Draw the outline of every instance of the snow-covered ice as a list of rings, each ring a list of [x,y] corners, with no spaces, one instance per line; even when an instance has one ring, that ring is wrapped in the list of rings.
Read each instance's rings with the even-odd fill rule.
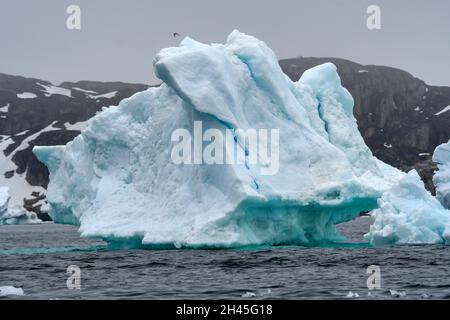
[[[9,110],[10,104],[6,104],[6,105],[0,108],[0,112],[5,112],[6,114]]]
[[[92,99],[96,100],[101,98],[110,99],[114,98],[118,92],[119,91],[113,91],[108,93],[97,95],[88,94],[87,96]]]
[[[445,144],[438,146],[434,152],[433,156],[433,160],[438,166],[438,170],[433,177],[433,181],[436,187],[436,195],[438,199],[442,204],[445,208],[450,209],[450,141]]]
[[[99,94],[96,91],[88,90],[76,87],[74,87],[71,89],[85,93],[94,94]]]
[[[65,122],[64,125],[67,131],[68,130],[81,131],[85,129],[87,124],[87,122],[85,121],[81,121],[73,124],[68,123],[70,122]]]
[[[372,243],[376,245],[395,244],[423,244],[425,243],[436,244],[450,243],[450,211],[442,207],[441,203],[426,190],[418,174],[415,170],[411,170],[396,186],[384,193],[382,197],[379,201],[380,208],[372,211],[372,216],[375,220],[370,227],[370,232],[364,236]]]
[[[14,134],[14,136],[19,136],[27,134],[30,130],[27,130]]]
[[[437,116],[438,116],[448,111],[450,111],[450,105],[444,108],[440,111],[435,114]]]
[[[61,95],[66,96],[72,98],[71,94],[71,90],[69,89],[64,88],[55,86],[54,85],[38,84],[44,89],[42,90],[48,98],[48,96],[57,95]]]
[[[24,93],[17,94],[17,97],[21,99],[33,99],[37,97],[37,95],[33,93],[27,92],[22,92]]]
[[[48,193],[51,215],[56,222],[79,225],[81,236],[103,238],[111,244],[130,247],[144,246],[195,247],[231,247],[251,245],[301,244],[308,245],[343,239],[336,229],[335,224],[355,218],[361,212],[376,208],[378,198],[404,175],[374,157],[360,135],[353,113],[353,97],[343,88],[334,64],[327,63],[306,71],[298,82],[293,82],[283,73],[273,52],[265,43],[253,37],[234,31],[224,44],[207,45],[186,37],[178,47],[163,49],[154,59],[155,74],[164,82],[160,87],[149,89],[106,109],[87,122],[87,128],[67,146],[35,147],[33,151],[51,172]],[[205,129],[214,129],[223,133],[228,129],[232,131],[239,148],[245,149],[245,139],[237,129],[278,129],[280,133],[279,150],[279,172],[274,175],[262,175],[260,169],[266,164],[192,165],[176,165],[171,161],[172,131],[181,128],[193,132],[194,121],[201,121]]]
[[[58,123],[55,121],[43,129],[29,136],[21,142],[21,144],[15,149],[14,150],[15,152],[23,150],[29,147],[30,143],[34,140],[40,135],[45,132],[55,131],[59,131],[62,129],[54,126]],[[27,132],[22,132],[15,135],[22,135],[26,133],[30,130],[25,131]]]

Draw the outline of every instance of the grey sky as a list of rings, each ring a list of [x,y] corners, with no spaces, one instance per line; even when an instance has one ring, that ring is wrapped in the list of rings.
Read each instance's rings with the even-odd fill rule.
[[[253,35],[265,41],[275,52],[280,59],[301,56],[329,56],[345,58],[365,64],[379,64],[402,68],[431,84],[450,86],[450,1],[446,0],[227,0],[121,0],[0,0],[0,72],[41,78],[57,83],[64,81],[90,80],[156,83],[152,68],[152,58],[162,48],[179,44],[180,38],[174,39],[171,33],[176,32],[206,43],[225,41],[227,35],[234,29]],[[66,29],[66,7],[71,4],[80,5],[82,12],[82,28],[79,32]],[[366,28],[366,7],[371,4],[380,5],[382,12],[382,30],[371,31]]]

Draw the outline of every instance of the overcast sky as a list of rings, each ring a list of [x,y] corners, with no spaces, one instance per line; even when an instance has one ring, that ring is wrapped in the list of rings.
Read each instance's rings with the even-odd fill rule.
[[[450,86],[450,0],[236,0],[70,0],[0,0],[0,72],[46,79],[58,84],[62,81],[93,80],[156,83],[152,67],[152,58],[162,48],[179,44],[180,38],[175,39],[171,34],[176,32],[206,43],[224,42],[228,34],[234,29],[253,35],[265,41],[275,52],[280,59],[301,56],[329,56],[349,59],[364,64],[388,65],[406,70],[430,84]],[[381,30],[370,31],[366,26],[366,9],[371,3],[381,6]],[[67,8],[71,3],[81,7],[81,30],[68,30],[66,26]]]

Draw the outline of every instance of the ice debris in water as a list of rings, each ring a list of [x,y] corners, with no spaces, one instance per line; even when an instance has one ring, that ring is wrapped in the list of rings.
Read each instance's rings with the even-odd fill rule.
[[[355,293],[351,291],[350,290],[346,296],[346,298],[358,298],[360,297],[358,293]]]
[[[249,298],[259,296],[266,296],[271,294],[272,293],[271,289],[266,289],[261,291],[261,290],[256,293],[249,291],[248,291],[241,295],[241,297],[245,298]]]
[[[82,237],[103,237],[111,246],[140,247],[235,247],[253,245],[279,245],[284,244],[313,245],[342,239],[334,225],[356,218],[360,212],[377,208],[377,199],[404,174],[375,158],[360,136],[353,113],[353,98],[342,85],[335,66],[329,62],[306,71],[298,82],[293,82],[283,73],[273,52],[265,43],[235,30],[229,36],[226,43],[207,45],[188,38],[184,39],[178,47],[163,49],[154,59],[155,74],[163,81],[161,86],[149,89],[124,100],[117,106],[107,108],[89,121],[86,129],[67,146],[35,147],[32,152],[50,169],[50,181],[48,189],[49,213],[55,222],[78,225]],[[266,162],[219,165],[179,165],[171,161],[172,133],[181,127],[195,137],[194,122],[201,122],[204,129],[212,129],[225,135],[226,129],[232,132],[238,149],[245,151],[248,158],[264,159],[264,155],[259,150],[248,152],[242,130],[279,130],[279,168],[276,174],[263,175]],[[205,144],[202,152],[210,145]]]
[[[246,292],[240,296],[243,298],[249,298],[256,297],[256,294],[252,292]]]
[[[23,296],[24,294],[24,292],[22,288],[17,288],[13,286],[1,286],[0,289],[0,297],[13,296]]]
[[[267,289],[263,291],[259,294],[262,296],[269,295],[272,293],[271,289]]]
[[[392,297],[404,297],[406,296],[406,292],[404,291],[400,291],[392,290],[391,288],[390,293]]]

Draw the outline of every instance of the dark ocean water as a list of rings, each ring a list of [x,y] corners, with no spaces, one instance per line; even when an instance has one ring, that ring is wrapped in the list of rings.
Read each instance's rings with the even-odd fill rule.
[[[350,290],[358,294],[360,299],[450,299],[450,246],[398,246],[374,248],[364,243],[362,236],[368,229],[370,218],[362,218],[340,226],[341,231],[348,237],[350,243],[322,248],[282,247],[247,250],[122,250],[108,251],[102,241],[80,239],[75,228],[51,224],[28,226],[0,226],[0,286],[22,287],[25,293],[22,297],[7,297],[7,299],[213,299],[346,299]],[[368,297],[366,268],[370,265],[378,265],[381,270],[381,289],[372,291]],[[81,270],[81,290],[68,290],[66,283],[68,276],[66,270],[69,265],[77,265]],[[393,297],[390,290],[406,293],[401,297]]]

